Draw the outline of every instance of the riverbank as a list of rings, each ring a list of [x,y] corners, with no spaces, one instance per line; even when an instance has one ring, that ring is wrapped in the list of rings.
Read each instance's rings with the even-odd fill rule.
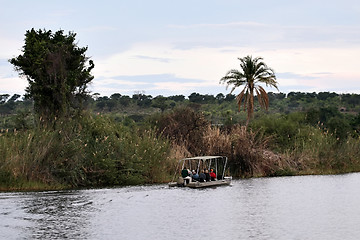
[[[0,192],[25,192],[44,191],[54,191],[67,190],[74,189],[70,186],[60,185],[47,185],[43,183],[39,182],[25,182],[23,183],[18,184],[16,183],[12,183],[12,186],[5,187],[3,186],[0,187]]]
[[[36,127],[22,130],[0,130],[0,191],[45,190],[150,184],[170,181],[176,169],[177,161],[182,158],[200,155],[222,155],[228,157],[232,176],[239,178],[326,174],[336,174],[360,171],[360,146],[359,139],[349,136],[343,140],[319,128],[297,123],[293,119],[289,122],[283,120],[269,119],[257,127],[255,121],[248,128],[238,125],[227,127],[215,127],[205,120],[202,114],[187,108],[158,115],[141,125],[118,122],[108,116],[85,114],[78,118],[59,121],[51,128]],[[288,133],[287,138],[283,137],[283,133]]]
[[[53,128],[34,127],[30,129],[9,131],[4,129],[0,133],[0,189],[38,189],[78,187],[94,187],[120,185],[132,185],[165,181],[173,172],[172,162],[169,157],[170,147],[170,142],[162,137],[157,136],[155,131],[149,128],[140,128],[117,123],[108,117],[99,115],[85,115],[76,120],[70,119],[56,123]]]

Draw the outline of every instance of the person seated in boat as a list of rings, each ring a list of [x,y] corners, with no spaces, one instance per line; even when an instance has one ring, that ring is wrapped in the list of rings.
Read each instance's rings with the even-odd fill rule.
[[[216,174],[213,170],[212,168],[210,171],[210,173],[211,181],[215,181],[216,179]]]
[[[181,175],[184,180],[184,185],[185,185],[191,182],[192,180],[192,174],[190,170],[185,168],[184,168],[181,173]]]
[[[206,180],[206,176],[203,169],[202,171],[201,169],[201,173],[199,175],[199,181],[201,182],[205,182]]]
[[[211,177],[208,170],[206,169],[204,170],[205,172],[206,180],[205,178],[206,182],[207,182],[211,181]]]
[[[185,167],[181,172],[181,176],[184,178],[188,176],[189,174],[187,169]]]
[[[192,179],[195,181],[199,181],[199,174],[196,174],[198,173],[194,170],[192,170]]]
[[[193,173],[191,173],[193,172],[189,170],[191,169],[187,169],[188,171],[188,176],[192,178]]]

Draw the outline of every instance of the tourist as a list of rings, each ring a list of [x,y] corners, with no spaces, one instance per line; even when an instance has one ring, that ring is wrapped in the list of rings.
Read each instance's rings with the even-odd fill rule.
[[[192,170],[192,177],[194,181],[199,181],[199,177],[200,179],[199,174],[196,174],[198,173],[194,170]]]
[[[188,176],[189,174],[188,175],[188,171],[185,167],[181,172],[181,176],[184,178]]]
[[[204,172],[204,170],[202,170],[199,176],[200,183],[201,182],[205,182],[206,178],[206,176]]]
[[[189,170],[191,169],[187,169],[188,173],[188,176],[191,177],[192,177],[193,173],[192,175],[192,171]]]
[[[212,170],[214,169],[211,169],[210,174],[211,180],[214,181],[216,180],[216,173]]]
[[[206,169],[205,168],[205,172],[206,180],[207,182],[211,181],[211,177],[208,170]]]

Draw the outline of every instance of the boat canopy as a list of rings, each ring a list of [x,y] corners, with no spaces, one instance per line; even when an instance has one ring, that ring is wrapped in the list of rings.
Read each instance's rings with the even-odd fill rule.
[[[194,157],[186,158],[179,160],[179,161],[176,172],[173,179],[174,180],[176,176],[181,170],[185,168],[191,170],[195,170],[197,174],[198,173],[200,172],[200,169],[206,169],[210,170],[212,168],[216,174],[218,179],[224,179],[227,162],[227,157],[223,156],[198,156]]]
[[[180,161],[189,160],[207,160],[221,158],[227,158],[223,156],[197,156],[195,157],[185,158],[180,160]]]

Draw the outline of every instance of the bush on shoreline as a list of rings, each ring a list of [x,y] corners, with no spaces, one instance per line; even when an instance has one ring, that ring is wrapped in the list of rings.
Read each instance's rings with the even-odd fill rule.
[[[57,122],[55,129],[43,129],[37,128],[20,131],[2,131],[0,137],[0,179],[1,177],[0,188],[7,188],[14,185],[21,189],[21,182],[36,182],[50,186],[80,187],[139,184],[165,181],[170,173],[169,169],[172,165],[171,161],[168,156],[170,149],[170,143],[164,138],[156,137],[154,131],[150,129],[129,128],[113,121],[105,116],[98,116],[84,115],[80,119]]]
[[[229,158],[230,169],[234,177],[255,177],[309,174],[331,174],[360,171],[360,139],[349,136],[345,139],[340,139],[334,134],[317,127],[306,124],[301,114],[288,117],[278,116],[265,116],[255,119],[248,128],[238,125],[222,127],[212,125],[204,119],[200,113],[188,108],[177,108],[169,112],[154,116],[149,122],[139,125],[115,121],[106,115],[93,115],[87,112],[75,119],[58,120],[53,128],[31,128],[19,130],[0,130],[0,190],[43,189],[52,189],[157,183],[168,182],[174,173],[178,159],[196,155],[223,155]]]

